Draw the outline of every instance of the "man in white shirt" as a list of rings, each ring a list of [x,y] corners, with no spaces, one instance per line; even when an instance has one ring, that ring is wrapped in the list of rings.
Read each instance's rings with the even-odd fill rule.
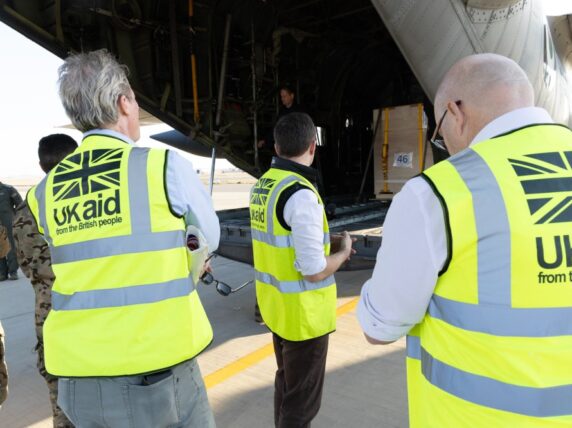
[[[106,50],[70,55],[59,69],[59,92],[64,109],[75,127],[84,133],[81,145],[58,164],[28,193],[27,203],[38,227],[49,246],[54,279],[51,291],[52,307],[43,328],[46,371],[58,378],[58,404],[75,426],[192,427],[214,427],[215,423],[196,358],[212,341],[212,329],[196,290],[186,242],[186,228],[191,225],[202,230],[211,251],[216,250],[220,236],[219,223],[210,197],[194,172],[192,165],[179,156],[166,150],[141,148],[134,145],[140,136],[138,103],[127,78],[127,70]]]
[[[535,245],[534,234],[565,233],[567,219],[553,217],[550,232],[543,232],[541,220],[530,220],[538,206],[551,198],[530,200],[524,183],[529,177],[551,169],[555,165],[526,166],[526,162],[558,162],[567,157],[565,149],[572,140],[569,130],[554,124],[547,111],[533,106],[534,94],[526,75],[514,61],[495,54],[480,54],[462,59],[446,74],[435,98],[436,134],[440,132],[452,157],[426,171],[422,176],[411,179],[394,199],[385,221],[383,241],[372,276],[363,286],[357,316],[368,341],[373,344],[387,344],[407,335],[409,409],[411,426],[444,426],[462,426],[484,415],[506,426],[521,426],[537,417],[568,415],[569,409],[550,410],[546,405],[550,400],[522,405],[528,400],[541,400],[543,391],[538,386],[548,382],[533,370],[542,358],[535,355],[536,350],[544,349],[544,358],[553,351],[550,341],[568,334],[564,331],[548,334],[557,323],[552,318],[560,316],[570,320],[568,312],[551,313],[547,307],[569,307],[571,299],[546,288],[540,291],[535,276],[542,265],[542,253],[537,254],[538,238]],[[516,350],[509,337],[516,337],[526,353],[512,356],[513,363],[522,357],[513,382],[497,360]],[[554,184],[557,192],[572,192],[565,180]],[[522,321],[523,311],[530,311],[531,328]],[[487,344],[481,351],[475,344],[479,340]],[[539,299],[529,299],[536,292],[543,293]],[[545,310],[547,319],[536,316]],[[570,382],[562,372],[563,383]],[[534,340],[544,340],[542,347]],[[523,270],[528,276],[519,278]]]
[[[273,159],[271,167],[258,181],[251,193],[250,211],[257,296],[263,320],[272,332],[278,369],[276,373],[274,405],[276,427],[308,427],[319,411],[324,378],[329,334],[335,330],[336,312],[336,285],[333,275],[352,253],[352,240],[347,232],[333,240],[331,256],[329,230],[322,201],[316,189],[316,171],[311,168],[316,148],[316,129],[310,117],[303,113],[292,113],[281,118],[276,125],[274,132],[278,157]]]

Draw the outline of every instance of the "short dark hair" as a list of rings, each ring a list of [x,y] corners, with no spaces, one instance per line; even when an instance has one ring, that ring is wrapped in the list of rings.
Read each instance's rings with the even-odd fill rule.
[[[274,129],[274,136],[275,142],[282,156],[291,158],[299,156],[305,153],[316,138],[316,129],[312,120],[308,114],[299,112],[294,112],[285,115],[279,119]]]
[[[41,168],[47,173],[52,169],[63,159],[69,154],[73,152],[78,146],[75,140],[71,137],[65,134],[51,134],[40,139],[38,149],[38,155]]]
[[[284,84],[279,87],[279,91],[285,90],[291,94],[295,94],[293,87],[288,84]]]

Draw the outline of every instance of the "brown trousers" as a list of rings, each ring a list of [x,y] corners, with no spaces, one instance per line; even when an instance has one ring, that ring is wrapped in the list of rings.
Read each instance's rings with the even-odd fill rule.
[[[298,342],[288,341],[273,333],[273,342],[278,369],[276,373],[274,404],[275,426],[279,428],[309,428],[312,420],[317,414],[320,408],[324,379],[329,335]]]

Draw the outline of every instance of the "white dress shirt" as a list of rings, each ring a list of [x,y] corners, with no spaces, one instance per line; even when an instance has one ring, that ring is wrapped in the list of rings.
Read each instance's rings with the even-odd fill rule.
[[[174,151],[168,151],[166,178],[167,195],[172,209],[176,214],[184,217],[186,225],[193,225],[200,229],[207,240],[209,252],[213,252],[219,247],[220,231],[219,221],[213,206],[212,200],[205,187],[199,179],[191,162],[187,160]],[[113,130],[105,129],[96,129],[85,133],[83,138],[92,134],[105,135],[119,139],[131,145],[137,146],[129,137]]]
[[[357,316],[363,330],[369,337],[382,341],[394,341],[407,334],[414,325],[422,321],[437,282],[439,272],[443,266],[447,256],[445,224],[442,208],[435,194],[424,179],[417,177],[410,180],[394,198],[384,223],[382,245],[378,252],[372,276],[363,286],[357,312]],[[476,136],[470,144],[473,145],[501,134],[532,124],[554,123],[549,114],[543,109],[535,107],[514,110],[499,117],[485,126]]]
[[[296,192],[289,198],[284,207],[283,215],[285,221],[291,228],[296,257],[295,267],[303,276],[313,275],[322,272],[326,267],[326,260],[324,250],[323,207],[319,204],[318,199],[315,193],[308,189],[301,189]]]

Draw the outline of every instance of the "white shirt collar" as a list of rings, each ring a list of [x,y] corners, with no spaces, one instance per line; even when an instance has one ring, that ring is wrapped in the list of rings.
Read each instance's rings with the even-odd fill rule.
[[[129,145],[133,145],[135,144],[133,140],[132,140],[127,136],[121,133],[114,130],[108,129],[95,129],[86,132],[83,134],[83,138],[86,138],[87,136],[95,134],[100,135],[105,135],[119,139],[129,144]]]
[[[470,145],[470,146],[508,132],[528,125],[546,123],[554,123],[554,122],[547,111],[538,107],[527,107],[523,108],[517,109],[498,117],[489,123],[475,136]]]

